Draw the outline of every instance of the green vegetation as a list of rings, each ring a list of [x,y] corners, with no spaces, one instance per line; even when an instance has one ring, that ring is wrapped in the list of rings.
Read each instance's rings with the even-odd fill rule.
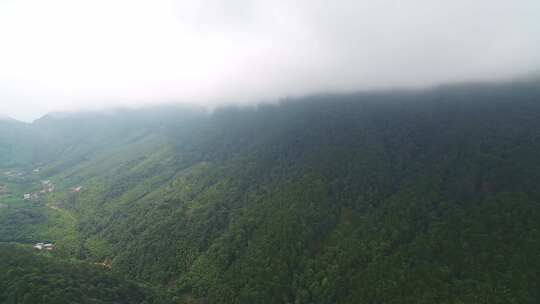
[[[540,299],[540,160],[540,82],[453,86],[423,91],[313,96],[280,104],[246,108],[223,108],[209,114],[194,109],[164,108],[46,117],[31,125],[47,143],[43,153],[25,162],[43,168],[26,186],[39,188],[40,180],[51,180],[57,188],[37,202],[9,201],[0,212],[0,240],[21,242],[52,241],[57,245],[53,259],[77,259],[91,263],[111,261],[113,274],[167,289],[179,303],[537,303]],[[26,216],[14,216],[5,212],[19,212]]]
[[[45,255],[33,253],[31,249],[12,245],[0,244],[0,269],[4,270],[0,274],[0,302],[5,304],[22,303],[29,304],[40,303],[44,304],[81,303],[121,303],[125,304],[134,303],[164,303],[154,291],[147,287],[130,282],[113,275],[96,265],[88,265],[83,263],[59,261]]]

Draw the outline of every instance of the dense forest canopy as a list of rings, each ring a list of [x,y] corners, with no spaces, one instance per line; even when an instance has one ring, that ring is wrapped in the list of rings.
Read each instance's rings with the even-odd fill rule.
[[[83,263],[63,261],[44,255],[38,255],[26,248],[10,244],[0,244],[0,264],[2,271],[0,275],[0,302],[5,304],[20,303],[26,303],[30,304],[37,303],[49,304],[76,303],[120,303],[124,304],[153,303],[161,303],[159,298],[150,288],[130,282],[109,273],[104,269]]]
[[[291,303],[537,303],[540,298],[540,87],[539,80],[510,83],[455,85],[423,90],[370,92],[351,94],[323,94],[252,107],[225,107],[209,113],[201,109],[172,106],[104,113],[52,114],[30,124],[0,120],[0,242],[16,242],[23,246],[1,246],[4,274],[0,274],[0,298],[8,303],[31,303],[25,298],[50,293],[49,299],[92,298],[109,303]],[[39,241],[53,242],[56,248],[46,257],[25,248]],[[64,273],[72,279],[59,282],[43,273]],[[39,193],[35,199],[22,200],[25,193]],[[111,270],[94,269],[96,263],[110,265]],[[109,288],[97,294],[98,284],[106,284]],[[125,292],[124,302],[116,299]]]

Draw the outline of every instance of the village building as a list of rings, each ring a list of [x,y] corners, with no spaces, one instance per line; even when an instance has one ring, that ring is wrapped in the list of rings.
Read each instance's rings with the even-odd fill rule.
[[[49,250],[49,251],[54,249],[54,245],[51,243],[37,243],[32,247],[38,250]]]
[[[54,245],[51,243],[46,243],[48,244],[44,244],[44,249],[47,250],[52,250],[54,249]]]

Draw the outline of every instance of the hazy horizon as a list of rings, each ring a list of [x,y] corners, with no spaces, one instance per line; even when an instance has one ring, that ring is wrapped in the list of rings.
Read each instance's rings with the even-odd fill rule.
[[[32,0],[17,1],[9,0],[0,3],[0,103],[0,114],[29,122],[47,113],[125,107],[136,107],[176,102],[212,107],[229,103],[245,104],[324,92],[345,92],[389,88],[417,88],[449,83],[511,79],[537,71],[540,67],[540,40],[532,37],[540,37],[540,2],[531,0],[517,1],[457,1],[447,2],[420,0],[403,3],[389,0],[374,2],[343,1],[336,5],[323,1],[297,1],[293,5],[261,1],[177,1],[169,0],[147,1],[77,1],[57,0],[45,2]]]

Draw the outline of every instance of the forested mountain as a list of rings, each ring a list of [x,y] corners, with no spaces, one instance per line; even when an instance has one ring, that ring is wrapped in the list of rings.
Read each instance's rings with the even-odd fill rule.
[[[36,147],[39,146],[40,137],[34,129],[30,125],[5,117],[0,117],[0,166],[20,166],[26,163],[37,161]]]
[[[0,302],[5,304],[18,303],[41,303],[46,304],[81,303],[161,303],[157,295],[149,288],[119,278],[98,267],[77,263],[63,261],[42,255],[37,255],[29,250],[18,246],[0,244],[0,267],[5,271],[0,272]]]
[[[113,274],[167,290],[175,303],[538,303],[540,296],[540,81],[526,81],[516,83],[455,85],[423,90],[318,95],[251,107],[225,107],[209,113],[200,109],[172,107],[47,116],[31,124],[0,124],[1,151],[26,151],[1,154],[2,173],[0,184],[12,190],[0,195],[0,241],[27,244],[44,240],[54,242],[53,259],[76,259],[91,263],[110,262]],[[42,180],[48,180],[56,187],[33,201],[22,201],[22,193],[40,190]]]

